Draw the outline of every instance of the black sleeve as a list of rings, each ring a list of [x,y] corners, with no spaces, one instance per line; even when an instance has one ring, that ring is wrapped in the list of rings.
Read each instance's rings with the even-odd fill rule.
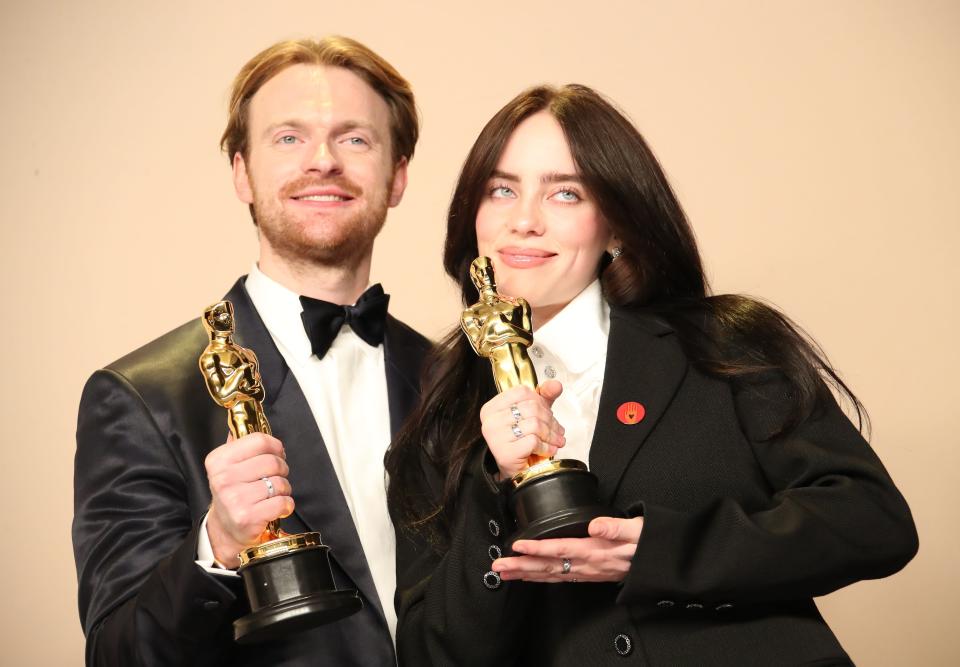
[[[398,528],[398,541],[407,540],[399,549],[412,554],[399,568],[396,604],[398,614],[397,647],[400,666],[420,667],[425,665],[506,666],[516,664],[518,652],[514,648],[528,639],[523,632],[536,589],[525,582],[503,582],[491,570],[491,563],[505,548],[508,527],[502,494],[490,483],[482,468],[486,447],[481,447],[471,459],[463,479],[449,545],[442,554],[422,539]]]
[[[742,387],[734,396],[738,419],[755,459],[773,491],[768,506],[747,508],[732,499],[719,498],[701,511],[685,512],[641,502],[633,510],[645,517],[642,535],[618,601],[628,604],[687,600],[710,606],[808,598],[823,595],[858,580],[884,577],[902,568],[918,550],[918,537],[908,506],[872,449],[829,394],[806,420],[784,436],[770,437],[791,406],[791,396],[783,380],[769,377]]]
[[[213,576],[196,564],[198,522],[191,519],[187,486],[172,446],[140,397],[123,377],[109,370],[95,373],[85,386],[79,412],[75,466],[75,509],[73,539],[78,574],[80,617],[87,640],[86,660],[89,665],[140,665],[213,664],[224,643],[232,641],[231,620],[240,614],[242,601],[239,581]]]

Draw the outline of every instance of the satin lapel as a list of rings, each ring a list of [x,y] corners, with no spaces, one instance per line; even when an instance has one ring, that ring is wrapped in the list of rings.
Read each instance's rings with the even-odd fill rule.
[[[391,435],[396,436],[404,421],[416,406],[420,396],[419,383],[423,360],[430,342],[391,316],[387,317],[384,345],[385,364],[390,418]]]
[[[315,419],[295,376],[291,373],[249,298],[240,279],[227,296],[234,304],[237,329],[236,339],[239,344],[254,350],[258,358],[266,395],[264,407],[274,435],[283,442],[290,471],[288,475],[296,505],[294,514],[307,529],[321,533],[323,542],[331,548],[331,555],[353,582],[336,582],[339,587],[357,587],[383,617],[383,612],[353,520]]]
[[[611,314],[611,321],[607,357],[595,431],[590,452],[590,468],[599,478],[601,503],[609,504],[626,470],[669,405],[687,369],[687,360],[672,329],[665,323],[648,315],[614,308]],[[635,424],[622,424],[617,414],[621,405],[632,401],[639,403],[646,409],[643,418]]]
[[[257,357],[261,376],[266,393],[264,406],[268,408],[289,371],[287,365],[268,332],[244,287],[245,275],[232,286],[225,299],[233,303],[236,328],[235,340],[239,345],[253,350]]]

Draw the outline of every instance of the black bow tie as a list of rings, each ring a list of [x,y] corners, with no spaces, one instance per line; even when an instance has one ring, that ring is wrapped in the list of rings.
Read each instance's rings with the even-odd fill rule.
[[[344,324],[349,325],[358,336],[371,346],[377,346],[383,342],[389,295],[385,294],[380,284],[374,284],[358,300],[355,306],[345,305],[338,305],[325,301],[303,296],[299,297],[303,309],[301,317],[314,354],[319,358],[323,358]]]

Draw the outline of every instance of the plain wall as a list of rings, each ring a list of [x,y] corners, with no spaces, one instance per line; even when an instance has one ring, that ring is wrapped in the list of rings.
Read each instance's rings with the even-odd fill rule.
[[[960,218],[960,4],[954,1],[672,2],[311,2],[149,3],[112,1],[4,3],[0,9],[0,160],[4,376],[0,418],[5,425],[0,491],[3,507],[1,663],[13,665],[81,665],[83,655],[70,536],[75,418],[81,387],[90,372],[194,316],[222,295],[255,258],[256,239],[245,208],[233,195],[227,159],[217,151],[231,78],[253,53],[281,38],[343,33],[364,41],[392,62],[414,84],[424,125],[404,203],[392,212],[376,248],[374,275],[393,294],[392,311],[434,338],[455,322],[461,308],[439,266],[446,207],[464,154],[488,117],[521,89],[536,82],[582,82],[603,91],[630,115],[658,154],[695,228],[714,290],[763,295],[814,335],[871,412],[874,446],[910,503],[920,531],[921,553],[904,571],[887,580],[859,583],[818,601],[850,655],[861,665],[959,664],[956,622],[960,439],[955,426],[960,372],[957,349]]]

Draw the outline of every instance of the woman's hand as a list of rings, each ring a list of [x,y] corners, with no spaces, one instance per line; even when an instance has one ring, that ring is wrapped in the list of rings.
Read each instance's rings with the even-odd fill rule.
[[[538,540],[521,540],[513,543],[513,551],[524,555],[500,558],[493,562],[492,569],[500,574],[502,580],[518,580],[553,583],[562,582],[620,582],[625,578],[636,550],[643,525],[644,518],[621,519],[610,517],[598,517],[589,524],[589,538],[565,538]]]
[[[559,381],[552,380],[541,384],[536,392],[525,386],[518,386],[496,396],[481,407],[480,414],[483,436],[498,465],[501,480],[508,478],[528,467],[528,458],[532,454],[550,458],[565,444],[563,427],[557,422],[550,408],[563,389]]]

